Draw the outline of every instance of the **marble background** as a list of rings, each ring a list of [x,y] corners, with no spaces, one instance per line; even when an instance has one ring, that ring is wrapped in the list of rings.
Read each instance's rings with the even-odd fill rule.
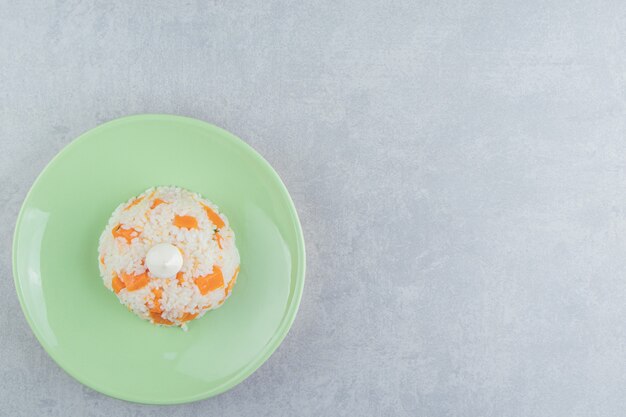
[[[464,416],[618,416],[626,414],[626,239],[626,3],[619,1],[314,1],[16,1],[0,0],[0,415],[5,416]],[[182,406],[142,406],[109,398],[81,385],[62,371],[40,347],[20,311],[11,273],[11,238],[19,207],[30,185],[48,161],[75,137],[100,123],[125,115],[150,112],[186,115],[217,124],[245,139],[272,163],[291,192],[301,218],[308,249],[307,281],[300,311],[289,336],[269,361],[241,385],[218,397]]]

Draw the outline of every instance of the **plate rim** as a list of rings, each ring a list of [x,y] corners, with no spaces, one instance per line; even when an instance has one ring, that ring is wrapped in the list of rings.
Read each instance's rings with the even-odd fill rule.
[[[303,293],[306,271],[306,252],[302,226],[293,200],[280,176],[271,165],[258,151],[234,134],[213,124],[191,117],[170,114],[148,113],[141,113],[116,118],[100,124],[84,132],[62,148],[43,168],[30,187],[23,200],[15,222],[12,245],[12,270],[14,284],[22,312],[32,332],[45,351],[61,369],[82,384],[110,397],[134,403],[162,405],[169,404],[183,404],[203,400],[223,393],[233,388],[245,380],[263,365],[282,343],[291,328],[297,314]],[[258,356],[253,359],[230,378],[218,386],[197,394],[167,399],[137,397],[102,386],[96,381],[92,381],[66,369],[63,363],[43,340],[27,309],[19,282],[17,267],[18,239],[26,205],[35,189],[50,167],[57,163],[61,156],[78,143],[86,140],[97,131],[119,124],[137,120],[156,120],[188,123],[211,130],[229,140],[267,168],[270,174],[278,183],[280,192],[286,199],[296,234],[296,250],[297,258],[294,294],[277,329]]]

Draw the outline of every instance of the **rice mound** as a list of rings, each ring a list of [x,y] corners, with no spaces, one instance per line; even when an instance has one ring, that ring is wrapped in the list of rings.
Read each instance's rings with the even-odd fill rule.
[[[178,187],[162,187],[151,188],[117,207],[111,217],[99,240],[99,266],[104,285],[116,294],[122,304],[140,317],[154,324],[169,326],[181,326],[185,331],[187,322],[201,317],[208,311],[220,307],[231,293],[239,271],[240,258],[235,242],[235,237],[227,218],[215,205],[198,194]],[[146,254],[153,246],[161,243],[169,243],[180,250],[183,260],[182,269],[175,276],[168,278],[156,278],[145,265]]]

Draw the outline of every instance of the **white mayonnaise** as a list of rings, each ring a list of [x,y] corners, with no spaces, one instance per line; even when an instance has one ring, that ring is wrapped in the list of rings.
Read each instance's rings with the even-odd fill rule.
[[[183,263],[183,258],[181,253],[177,247],[168,243],[162,243],[154,246],[149,250],[146,256],[146,266],[153,276],[157,278],[172,278],[181,270]]]

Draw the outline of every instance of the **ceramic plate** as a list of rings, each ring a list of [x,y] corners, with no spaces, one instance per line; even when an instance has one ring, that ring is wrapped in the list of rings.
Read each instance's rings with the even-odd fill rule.
[[[13,268],[16,287],[23,311],[34,333],[47,352],[64,370],[84,384],[107,395],[134,402],[167,404],[194,401],[221,393],[236,385],[256,370],[280,344],[295,318],[304,285],[305,257],[303,236],[295,208],[285,187],[272,167],[249,146],[228,132],[198,120],[168,115],[139,115],[113,120],[84,134],[60,152],[38,177],[24,201],[16,226],[13,247]],[[153,185],[176,185],[196,191],[217,204],[230,220],[241,256],[241,271],[231,296],[222,307],[189,324],[189,331],[155,326],[127,311],[103,284],[98,271],[97,249],[99,236],[116,206]]]

